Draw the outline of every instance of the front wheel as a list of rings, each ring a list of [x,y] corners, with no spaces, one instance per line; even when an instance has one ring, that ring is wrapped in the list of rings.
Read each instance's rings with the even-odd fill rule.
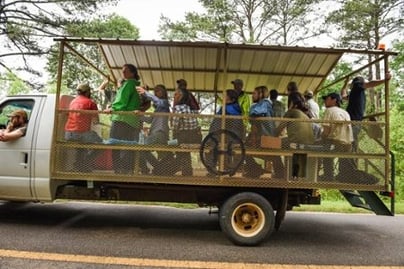
[[[261,243],[273,232],[275,219],[273,209],[269,202],[262,196],[256,193],[244,192],[235,195],[231,197],[221,206],[219,214],[219,221],[222,230],[231,241],[237,245],[254,246]]]

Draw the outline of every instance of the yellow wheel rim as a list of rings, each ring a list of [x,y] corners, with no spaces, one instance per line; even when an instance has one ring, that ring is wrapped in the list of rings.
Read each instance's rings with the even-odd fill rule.
[[[240,205],[233,211],[232,218],[232,226],[235,232],[244,237],[252,237],[258,234],[262,230],[265,225],[265,215],[263,211],[260,207],[255,204],[251,203],[245,203]]]

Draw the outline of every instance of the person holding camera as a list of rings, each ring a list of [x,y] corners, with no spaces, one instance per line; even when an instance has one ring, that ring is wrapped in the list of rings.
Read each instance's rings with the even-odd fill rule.
[[[379,80],[374,80],[366,82],[364,78],[360,76],[354,78],[349,86],[350,89],[349,94],[347,90],[348,77],[341,91],[341,95],[343,99],[348,101],[348,104],[346,110],[349,114],[352,121],[362,121],[365,113],[366,107],[366,89],[372,88],[383,84],[386,80],[390,80],[391,76],[390,72],[385,74],[385,79]],[[355,124],[352,126],[354,139],[353,146],[353,151],[356,152],[358,147],[358,138],[361,128],[361,124]]]

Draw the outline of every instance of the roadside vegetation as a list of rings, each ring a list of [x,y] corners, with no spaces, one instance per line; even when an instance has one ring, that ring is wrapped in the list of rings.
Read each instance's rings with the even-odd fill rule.
[[[338,190],[322,190],[320,192],[322,196],[321,205],[303,205],[300,207],[296,207],[292,210],[297,211],[303,211],[326,212],[351,213],[357,213],[374,214],[374,212],[361,208],[352,207],[346,199],[342,196]],[[395,214],[404,214],[404,200],[396,197],[396,199],[394,202],[394,208]],[[386,205],[389,209],[391,205],[390,198],[385,197],[383,200]]]
[[[347,213],[353,213],[374,214],[374,212],[369,211],[365,209],[353,207],[345,200],[326,200],[322,201],[321,205],[303,205],[299,207],[294,208],[293,211],[302,211],[323,212]],[[404,201],[399,202],[395,203],[395,214],[404,214]],[[389,204],[385,204],[388,206],[389,208]]]

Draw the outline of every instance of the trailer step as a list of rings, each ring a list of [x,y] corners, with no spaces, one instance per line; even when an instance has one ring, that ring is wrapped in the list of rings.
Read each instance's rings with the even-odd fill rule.
[[[352,206],[365,209],[373,212],[377,215],[393,216],[394,215],[375,192],[371,191],[365,191],[345,190],[340,190],[341,193],[347,200]]]
[[[364,200],[358,192],[350,190],[340,190],[341,193],[350,204],[354,207],[362,208],[368,210],[372,211],[372,209],[370,207]]]
[[[358,191],[362,197],[366,200],[367,204],[372,208],[372,211],[376,213],[376,215],[392,216],[394,215],[375,192],[371,191]]]

